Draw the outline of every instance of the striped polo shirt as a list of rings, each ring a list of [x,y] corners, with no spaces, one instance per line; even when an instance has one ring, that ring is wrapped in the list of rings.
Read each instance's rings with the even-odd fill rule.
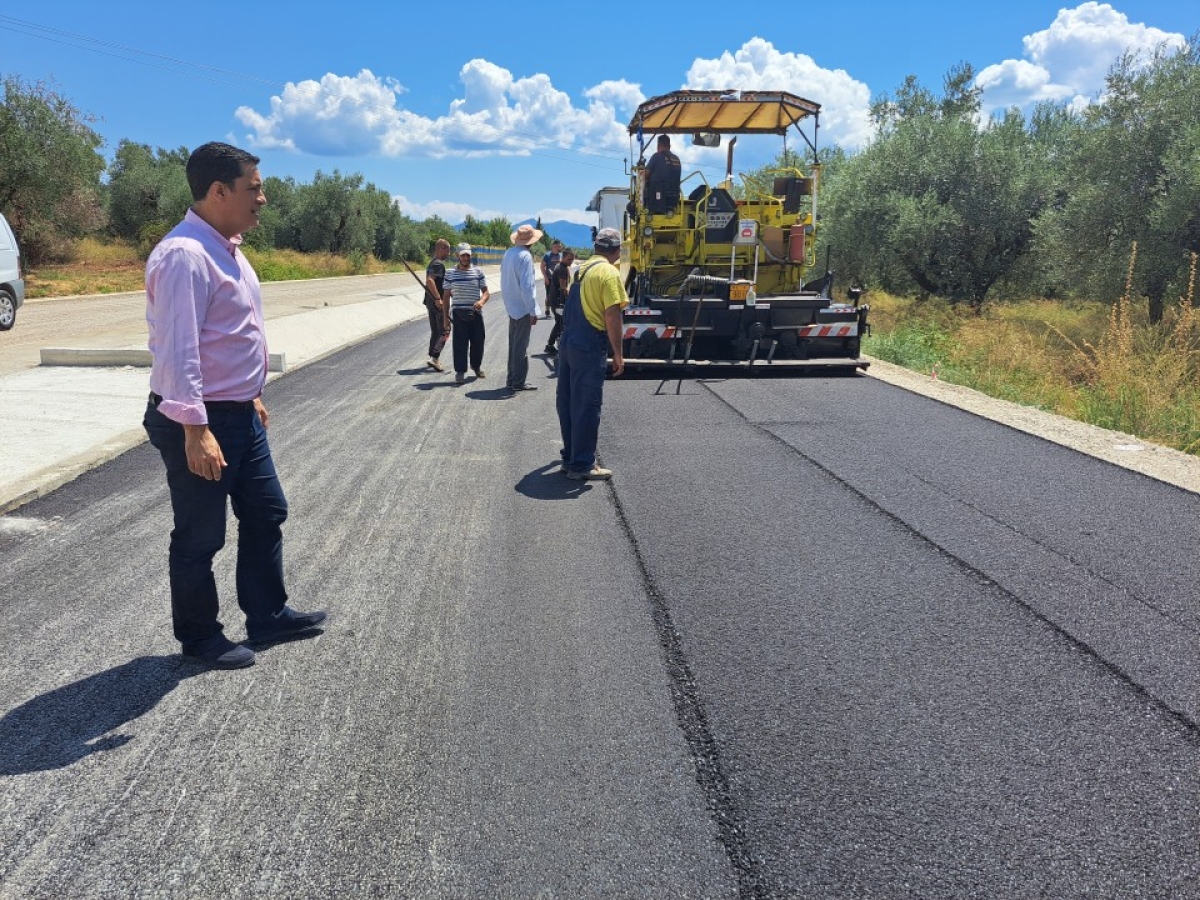
[[[465,270],[456,266],[447,270],[444,279],[444,286],[451,294],[451,308],[468,308],[481,299],[482,292],[486,287],[485,275],[479,267],[473,266]]]

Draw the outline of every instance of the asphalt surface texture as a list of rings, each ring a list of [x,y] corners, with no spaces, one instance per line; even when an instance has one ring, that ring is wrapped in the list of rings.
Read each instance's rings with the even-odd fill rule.
[[[417,320],[307,365],[268,385],[272,447],[291,506],[284,553],[293,606],[331,611],[320,636],[267,648],[250,670],[211,672],[181,658],[171,637],[165,559],[171,517],[160,459],[142,444],[0,518],[0,630],[0,897],[793,898],[1200,898],[1199,495],[869,377],[615,379],[607,383],[599,452],[614,481],[578,484],[559,475],[552,360],[539,354],[549,323],[534,328],[530,393],[504,391],[504,313],[489,306],[486,377],[459,387],[423,366],[427,325]],[[227,634],[245,637],[233,593],[234,525],[217,565]]]

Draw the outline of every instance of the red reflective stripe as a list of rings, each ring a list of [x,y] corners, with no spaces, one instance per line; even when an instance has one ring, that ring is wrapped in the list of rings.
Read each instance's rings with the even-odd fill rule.
[[[798,329],[799,337],[842,337],[853,336],[857,334],[857,323],[842,323],[804,326]]]
[[[655,326],[627,326],[623,333],[623,339],[630,339],[635,338],[646,332],[652,332],[657,338],[667,339],[675,336],[677,332],[676,328],[668,326]]]

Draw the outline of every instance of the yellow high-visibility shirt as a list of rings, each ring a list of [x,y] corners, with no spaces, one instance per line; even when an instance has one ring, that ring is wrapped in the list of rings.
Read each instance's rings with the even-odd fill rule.
[[[581,283],[581,303],[586,319],[593,327],[602,332],[606,332],[605,311],[608,307],[616,305],[623,309],[630,304],[623,285],[619,269],[601,256],[596,256],[582,264],[579,270],[579,278],[588,273],[587,278]]]

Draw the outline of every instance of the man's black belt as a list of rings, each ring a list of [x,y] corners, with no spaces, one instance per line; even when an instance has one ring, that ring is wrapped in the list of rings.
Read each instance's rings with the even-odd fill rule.
[[[204,404],[207,409],[220,410],[252,409],[255,406],[253,400],[243,401],[211,401],[205,400]],[[162,401],[163,398],[152,391],[149,395],[149,402],[156,409]]]

